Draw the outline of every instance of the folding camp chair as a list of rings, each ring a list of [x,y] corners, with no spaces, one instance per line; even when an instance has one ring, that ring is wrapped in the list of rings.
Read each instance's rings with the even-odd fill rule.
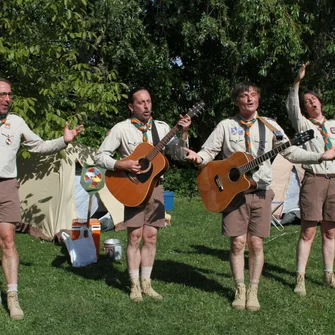
[[[281,223],[279,219],[278,220],[274,214],[282,205],[283,207],[284,202],[282,202],[278,204],[272,211],[271,220],[271,224],[275,227],[280,231],[281,231],[285,228],[284,227]]]

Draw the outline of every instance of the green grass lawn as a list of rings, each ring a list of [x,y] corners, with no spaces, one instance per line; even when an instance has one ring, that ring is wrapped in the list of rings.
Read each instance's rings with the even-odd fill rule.
[[[71,268],[65,246],[37,240],[29,235],[17,234],[17,244],[20,255],[20,281],[19,290],[21,306],[25,313],[25,321],[10,321],[4,300],[5,282],[1,272],[0,280],[3,302],[0,308],[0,334],[119,334],[193,334],[335,334],[334,290],[324,288],[322,284],[322,262],[320,236],[318,232],[311,254],[307,272],[307,296],[302,298],[293,293],[295,278],[295,248],[299,233],[299,226],[286,226],[282,232],[272,227],[271,237],[265,240],[265,266],[259,288],[260,312],[236,311],[230,307],[235,292],[229,265],[229,239],[221,235],[220,215],[207,212],[199,199],[177,199],[174,210],[169,212],[172,216],[172,226],[160,230],[157,256],[152,276],[154,288],[166,297],[163,302],[155,302],[146,297],[142,303],[134,304],[128,299],[129,287],[124,248],[122,262],[114,263],[102,254],[97,263],[84,268]],[[126,232],[105,232],[101,236],[101,253],[104,240],[108,238],[120,238],[126,246]]]

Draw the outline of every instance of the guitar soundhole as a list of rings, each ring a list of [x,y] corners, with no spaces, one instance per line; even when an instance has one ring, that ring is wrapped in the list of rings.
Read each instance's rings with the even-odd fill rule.
[[[139,163],[141,167],[141,173],[140,173],[136,175],[137,179],[140,183],[144,183],[148,181],[152,174],[153,166],[150,161],[144,158],[139,160]]]
[[[234,169],[230,170],[229,177],[232,182],[236,182],[238,181],[240,177],[240,173],[238,169],[236,168],[232,168]]]
[[[146,159],[141,159],[140,158],[139,163],[141,167],[141,170],[144,171],[148,169],[150,165],[150,161]]]

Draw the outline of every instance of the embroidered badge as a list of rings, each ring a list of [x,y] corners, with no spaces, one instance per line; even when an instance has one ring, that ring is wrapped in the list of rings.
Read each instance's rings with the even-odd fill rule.
[[[262,151],[266,150],[265,149],[265,143],[264,142],[260,142],[259,146],[259,150]]]
[[[335,134],[335,127],[330,127],[330,130],[332,134]]]
[[[233,127],[235,128],[231,128],[231,133],[232,135],[236,135],[237,133],[237,128]]]
[[[237,131],[239,135],[243,135],[244,133],[244,129],[240,127],[240,128],[237,129]]]

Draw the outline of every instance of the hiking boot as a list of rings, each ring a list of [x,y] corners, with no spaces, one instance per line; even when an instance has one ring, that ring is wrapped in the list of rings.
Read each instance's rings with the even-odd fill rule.
[[[245,284],[241,283],[236,286],[235,297],[233,302],[232,303],[232,307],[235,309],[240,310],[244,310],[246,306],[246,291]]]
[[[140,283],[138,279],[136,280],[131,280],[131,286],[130,299],[134,302],[140,302],[144,299],[142,297]]]
[[[260,306],[257,295],[258,291],[258,286],[252,285],[250,285],[248,290],[247,292],[247,296],[246,309],[249,311],[253,312],[258,311],[260,310]]]
[[[335,288],[335,280],[333,271],[324,271],[324,284],[325,286]]]
[[[159,301],[164,299],[162,295],[158,294],[152,287],[151,284],[151,280],[149,279],[142,279],[141,283],[142,289],[142,291],[143,295],[151,297],[156,300],[160,300]]]
[[[10,318],[13,320],[23,320],[24,318],[24,314],[21,308],[20,307],[18,299],[18,295],[17,292],[8,292],[7,295],[7,303],[10,314]]]
[[[306,296],[305,282],[305,278],[303,273],[298,273],[297,276],[296,281],[296,285],[294,289],[294,292],[299,295],[302,296]]]

